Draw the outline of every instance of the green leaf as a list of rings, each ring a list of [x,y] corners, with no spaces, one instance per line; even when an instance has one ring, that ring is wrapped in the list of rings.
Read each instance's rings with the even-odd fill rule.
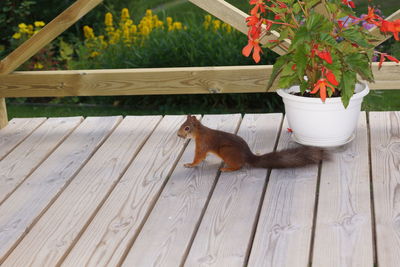
[[[351,97],[353,96],[356,82],[357,81],[356,77],[356,73],[351,71],[347,71],[343,73],[343,75],[341,81],[339,85],[339,88],[341,92],[341,96],[342,102],[346,109],[348,105]]]
[[[304,25],[302,26],[301,26],[295,35],[289,48],[289,51],[292,51],[296,49],[298,45],[306,42],[310,42],[312,38],[310,33]]]
[[[374,46],[367,42],[366,38],[361,32],[354,28],[350,28],[345,30],[341,33],[341,37],[342,37],[350,41],[351,42],[355,43],[360,46],[368,48],[370,48]]]
[[[294,13],[297,14],[301,11],[301,8],[299,3],[295,3],[292,8]]]
[[[286,64],[290,61],[292,56],[289,54],[285,54],[287,55],[280,56],[276,61],[273,67],[272,73],[270,77],[269,81],[267,85],[267,91],[269,90],[277,77],[282,71]]]
[[[306,1],[306,5],[305,5],[307,9],[311,8],[319,2],[321,1],[319,0],[308,0],[310,1]]]
[[[330,34],[326,33],[320,33],[319,37],[322,42],[324,42],[324,43],[334,47],[337,45],[337,42]]]
[[[300,80],[304,75],[304,73],[307,65],[308,55],[310,51],[310,49],[307,49],[305,43],[298,45],[293,57],[293,60],[296,65],[296,72]]]
[[[363,79],[368,81],[373,83],[374,79],[373,74],[370,66],[369,61],[368,55],[365,54],[353,53],[344,57],[344,59],[345,63],[349,66],[352,71],[359,74]]]
[[[279,88],[289,88],[289,87],[294,85],[299,84],[299,80],[297,76],[295,75],[296,74],[292,75],[280,77],[279,82],[278,84]]]

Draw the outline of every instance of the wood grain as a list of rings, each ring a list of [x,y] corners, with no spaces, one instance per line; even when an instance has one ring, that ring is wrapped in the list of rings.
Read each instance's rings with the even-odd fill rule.
[[[0,163],[0,204],[29,176],[52,152],[82,121],[82,117],[75,117],[73,118],[51,118],[46,121],[27,138],[5,158]]]
[[[259,66],[200,67],[137,69],[90,70],[17,72],[7,75],[0,75],[0,97],[30,97],[67,96],[122,95],[200,94],[221,93],[240,93],[265,92],[267,83],[272,70],[272,65],[263,65]],[[378,71],[377,63],[373,63],[372,67],[376,82],[368,84],[371,89],[400,89],[400,65],[393,62],[385,62],[382,69]],[[277,90],[275,86],[271,91]]]
[[[286,267],[308,266],[308,259],[313,221],[313,217],[315,202],[315,197],[318,174],[318,167],[316,166],[301,168],[277,170],[272,170],[268,184],[250,255],[249,259],[248,266],[282,267]],[[283,126],[283,130],[280,136],[278,150],[295,146],[287,130],[288,125],[286,117]]]
[[[193,237],[210,193],[214,186],[221,160],[213,155],[209,155],[205,161],[195,168],[184,168],[184,164],[192,161],[194,154],[194,143],[192,140],[185,150],[174,171],[167,183],[157,202],[139,235],[133,245],[122,266],[154,266],[171,267],[180,266],[184,258],[189,245]],[[202,119],[202,123],[209,127],[229,132],[235,132],[238,127],[241,117],[240,113],[233,115],[207,115]]]
[[[1,97],[0,98],[0,129],[1,129],[7,126],[8,122],[7,108],[6,105],[5,98]]]
[[[222,173],[219,179],[190,250],[187,258],[185,262],[185,266],[244,266],[247,254],[250,248],[253,233],[259,207],[267,176],[268,169],[258,169],[246,167],[238,171],[229,173]],[[268,114],[256,115],[246,114],[240,126],[238,135],[243,137],[249,145],[252,151],[257,154],[263,154],[273,151],[280,128],[282,120],[282,114]]]
[[[237,8],[223,0],[189,0],[189,1],[233,27],[243,33],[247,35],[248,33],[248,27],[246,23],[246,19],[249,15]],[[267,43],[268,40],[276,40],[280,36],[278,32],[274,31],[271,31],[271,34],[266,36],[259,41],[263,44]],[[286,49],[279,46],[270,49],[280,55],[283,55],[287,53]],[[289,47],[290,45],[290,41],[284,41],[284,46]]]
[[[185,147],[186,141],[177,137],[177,130],[187,117],[184,116],[165,116],[114,189],[63,263],[62,266],[114,266],[118,265],[127,252],[142,226],[153,206]]]
[[[398,267],[400,260],[400,159],[400,112],[369,112],[370,123],[371,145],[371,159],[373,190],[373,195],[375,210],[376,235],[377,243],[377,258],[379,266],[390,267]]]
[[[24,140],[38,127],[47,119],[43,118],[39,118],[21,119],[17,118],[11,120],[6,127],[0,130],[0,161],[6,156],[14,149]]]
[[[103,1],[101,0],[76,0],[73,4],[45,26],[37,33],[23,43],[7,56],[0,62],[0,74],[9,74],[38,52],[72,25],[88,12]]]
[[[115,184],[128,167],[161,118],[161,116],[142,116],[138,117],[126,117],[112,134],[98,150],[65,190],[41,218],[11,254],[3,264],[3,266],[56,266],[70,247],[74,244],[106,197]]]
[[[82,122],[78,128],[68,137],[33,174],[0,206],[0,264],[40,217],[45,210],[51,205],[54,200],[62,191],[81,169],[120,121],[122,117],[91,117]]]
[[[323,163],[322,167],[316,225],[314,246],[312,264],[317,267],[331,267],[374,266],[373,257],[373,238],[372,234],[370,192],[367,125],[366,118],[366,113],[361,113],[354,141],[349,144],[337,149],[330,151],[331,160]]]

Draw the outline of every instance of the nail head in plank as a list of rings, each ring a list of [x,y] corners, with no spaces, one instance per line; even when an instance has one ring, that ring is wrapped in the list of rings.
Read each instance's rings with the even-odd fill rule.
[[[83,119],[80,117],[76,117],[72,118],[51,118],[46,121],[40,126],[28,137],[5,158],[0,163],[0,204],[23,182],[26,177],[36,169],[52,152],[80,123]]]
[[[318,176],[318,166],[310,166],[310,167],[276,170],[272,170],[263,203],[259,220],[250,254],[248,266],[285,267],[308,266],[308,259],[311,237],[317,180]],[[289,126],[285,117],[278,145],[278,150],[296,146],[290,137],[290,133],[286,130]]]
[[[128,116],[122,121],[111,135],[88,162],[65,190],[14,250],[4,263],[5,266],[56,266],[68,250],[75,242],[99,207],[103,204],[104,199],[124,172],[161,119],[161,116]]]
[[[334,267],[341,266],[373,266],[373,250],[371,217],[370,188],[369,177],[368,142],[366,116],[364,111],[360,116],[356,133],[355,139],[349,144],[330,151],[330,160],[323,163],[321,172],[318,207],[317,214],[314,247],[312,262],[314,266]]]
[[[375,214],[377,249],[377,257],[378,265],[386,267],[395,267],[399,266],[400,258],[400,160],[400,112],[370,112],[369,114],[371,141],[371,157],[373,190],[373,194]]]
[[[180,266],[197,227],[199,221],[215,182],[221,160],[213,154],[209,155],[197,168],[184,168],[184,163],[192,162],[194,155],[195,145],[194,141],[190,141],[189,145],[185,150],[174,171],[167,183],[156,204],[124,262],[122,266],[157,266],[170,267]],[[235,132],[241,119],[241,114],[230,114],[226,115],[205,115],[201,123],[208,127],[228,132]]]
[[[159,195],[161,190],[183,151],[186,141],[177,136],[177,130],[185,120],[186,116],[165,116],[114,189],[88,227],[64,261],[61,266],[111,266],[118,265],[136,237]]]
[[[219,179],[203,218],[200,226],[192,245],[184,266],[244,266],[247,252],[249,249],[263,191],[266,180],[268,170],[259,168],[250,168],[246,167],[238,171],[222,173]],[[264,154],[273,151],[280,128],[282,120],[282,114],[262,114],[256,115],[246,114],[242,121],[238,134],[248,143],[251,150],[257,154]]]
[[[6,127],[0,130],[0,161],[11,151],[23,141],[27,137],[40,125],[47,119],[43,118],[31,118],[25,119],[15,118],[10,121]]]
[[[0,262],[10,252],[47,208],[75,175],[93,154],[120,121],[122,117],[89,117],[81,123],[78,127],[51,155],[0,207]]]

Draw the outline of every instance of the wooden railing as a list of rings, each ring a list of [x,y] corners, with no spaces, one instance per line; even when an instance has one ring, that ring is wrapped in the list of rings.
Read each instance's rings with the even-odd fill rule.
[[[265,92],[265,87],[272,69],[271,65],[263,66],[204,67],[178,68],[130,69],[98,70],[44,71],[24,71],[12,72],[97,5],[103,0],[78,0],[48,24],[40,31],[22,44],[0,62],[0,129],[8,124],[5,97],[45,97],[114,95],[183,94],[232,93],[257,92]],[[223,0],[188,0],[242,32],[247,34],[247,28],[245,21],[247,14],[227,3]],[[370,89],[400,89],[400,66],[393,63],[385,63],[380,71],[377,70],[377,64],[372,65],[376,82],[370,85]],[[275,47],[274,51],[281,55],[285,53],[290,41],[286,40],[279,46]],[[380,41],[375,44],[379,44],[391,36],[384,36],[376,28],[370,30]],[[393,20],[400,18],[400,10],[399,10],[387,19]],[[280,33],[273,32],[268,38],[275,39]],[[317,4],[316,9],[321,11],[321,4]]]

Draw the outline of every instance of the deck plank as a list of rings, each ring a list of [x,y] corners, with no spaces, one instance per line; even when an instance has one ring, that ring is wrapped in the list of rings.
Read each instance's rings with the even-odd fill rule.
[[[15,118],[10,121],[6,127],[0,130],[0,161],[19,144],[26,138],[38,127],[47,119],[45,118],[29,118],[25,119]]]
[[[114,189],[99,211],[64,261],[61,266],[114,266],[118,265],[129,249],[157,199],[167,179],[170,175],[186,145],[186,141],[177,136],[177,130],[184,121],[186,116],[165,116]]]
[[[369,176],[368,141],[366,114],[361,113],[356,134],[355,140],[349,144],[331,151],[331,160],[323,163],[322,167],[316,225],[313,258],[312,262],[313,266],[330,267],[373,266],[373,241],[371,219],[370,186]]]
[[[222,173],[218,181],[200,226],[188,255],[185,266],[243,266],[245,263],[248,250],[249,252],[252,237],[257,218],[258,211],[266,181],[268,169],[252,168],[245,167],[238,172]],[[282,114],[268,114],[256,115],[246,114],[240,126],[238,134],[244,138],[249,145],[252,151],[258,154],[263,154],[273,151],[277,137],[279,133],[282,121]]]
[[[277,170],[272,170],[268,184],[252,248],[249,259],[248,266],[282,267],[287,266],[287,267],[308,266],[309,252],[313,222],[313,216],[315,204],[316,187],[318,178],[318,167],[316,166],[301,168]],[[279,141],[278,150],[295,146],[287,130],[288,125],[285,117],[283,128]]]
[[[29,174],[33,172],[40,163],[44,161],[59,144],[79,125],[82,120],[81,116],[73,118],[51,118],[46,121],[40,126],[5,158],[0,163],[0,203],[2,203],[24,180]]]
[[[377,245],[377,260],[379,266],[390,267],[395,267],[399,266],[400,258],[400,167],[400,112],[369,112],[370,122],[371,144],[371,157],[373,189],[373,195],[375,210],[376,233]]]
[[[160,120],[162,116],[141,116],[139,117],[126,117],[94,155],[54,203],[41,218],[2,265],[5,266],[56,266],[68,250],[72,246],[115,184],[123,174],[129,165]]]
[[[0,260],[3,261],[6,257],[41,215],[75,175],[107,137],[120,121],[121,117],[94,117],[85,119],[75,130],[50,156],[0,207]]]
[[[156,266],[171,267],[180,266],[194,234],[210,194],[215,184],[216,178],[221,161],[219,158],[213,155],[209,155],[204,162],[195,168],[186,168],[182,165],[192,161],[194,154],[194,143],[192,140],[186,149],[164,189],[160,197],[125,260],[123,266]],[[241,118],[240,114],[234,115],[207,115],[202,119],[202,123],[207,126],[212,128],[229,132],[233,132],[237,129]]]

